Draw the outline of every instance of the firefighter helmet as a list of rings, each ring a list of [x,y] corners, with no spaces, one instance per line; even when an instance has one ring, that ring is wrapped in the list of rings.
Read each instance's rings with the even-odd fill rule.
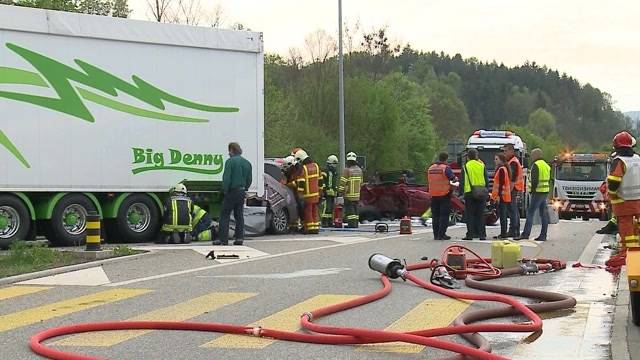
[[[339,161],[337,156],[335,155],[330,155],[327,159],[327,164],[335,165],[338,164]]]
[[[635,146],[636,144],[636,140],[631,134],[626,131],[623,131],[616,134],[613,139],[613,147],[616,148],[631,148]]]
[[[299,149],[295,154],[295,158],[296,162],[301,162],[308,158],[309,157],[306,151],[302,149]]]
[[[349,161],[355,161],[357,160],[357,156],[356,153],[352,152],[349,152],[346,156],[346,160]]]
[[[183,184],[178,184],[174,186],[173,186],[171,190],[172,193],[178,193],[187,194],[187,189],[185,185]]]
[[[290,155],[285,158],[282,166],[285,170],[290,168],[295,165],[296,161],[294,156]]]

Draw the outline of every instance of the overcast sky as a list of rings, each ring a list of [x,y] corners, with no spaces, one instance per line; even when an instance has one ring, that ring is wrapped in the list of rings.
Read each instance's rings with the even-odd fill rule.
[[[640,1],[634,0],[479,0],[343,0],[344,21],[354,24],[357,20],[365,32],[386,25],[392,39],[402,43],[410,43],[415,49],[443,51],[452,55],[459,53],[466,57],[475,57],[481,60],[494,60],[510,65],[520,64],[527,60],[543,64],[575,77],[582,83],[589,83],[612,95],[615,107],[623,111],[640,110],[638,84],[640,77]],[[206,9],[212,9],[217,4],[221,4],[226,25],[239,22],[254,30],[263,32],[266,51],[287,55],[290,47],[304,48],[304,38],[320,28],[337,35],[337,0],[200,0]],[[147,0],[128,0],[134,11],[132,18],[149,19]]]

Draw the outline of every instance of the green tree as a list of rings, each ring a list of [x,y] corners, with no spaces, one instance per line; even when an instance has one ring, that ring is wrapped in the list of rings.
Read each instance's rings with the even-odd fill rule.
[[[420,85],[409,80],[406,76],[399,73],[395,73],[383,79],[383,85],[391,91],[392,99],[398,108],[399,113],[398,136],[400,140],[398,147],[402,148],[406,153],[408,167],[416,171],[420,171],[424,170],[426,165],[430,163],[434,156],[436,145],[436,135],[432,122],[432,117],[429,112],[429,98],[424,88]]]
[[[129,8],[127,0],[114,0],[112,6],[112,11],[111,16],[115,17],[124,18],[128,18],[132,10]]]
[[[539,108],[533,112],[529,115],[528,124],[529,129],[534,133],[544,138],[556,133],[556,120],[554,116],[550,113],[544,109]]]
[[[16,0],[15,5],[21,6],[38,8],[56,10],[72,12],[78,12],[78,3],[74,0]]]
[[[82,13],[96,15],[107,16],[111,13],[112,3],[108,0],[79,0],[77,11]]]

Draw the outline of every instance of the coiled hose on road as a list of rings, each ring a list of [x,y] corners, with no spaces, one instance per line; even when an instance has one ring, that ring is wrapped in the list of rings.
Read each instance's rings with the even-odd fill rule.
[[[408,272],[404,278],[423,288],[457,299],[500,302],[508,305],[498,308],[484,309],[465,313],[457,319],[452,326],[408,332],[404,333],[361,328],[321,325],[311,322],[316,319],[360,306],[380,299],[391,293],[391,282],[385,274],[381,276],[382,288],[375,292],[355,299],[302,314],[301,319],[302,326],[316,334],[298,333],[265,328],[216,323],[147,321],[125,321],[79,324],[48,329],[33,336],[29,344],[32,351],[49,359],[70,360],[96,360],[97,358],[50,348],[43,344],[45,340],[61,336],[86,332],[116,330],[175,330],[213,332],[265,337],[288,341],[322,344],[333,344],[337,345],[381,343],[398,341],[437,348],[454,352],[464,357],[486,360],[506,359],[505,357],[490,353],[490,343],[477,332],[536,332],[542,330],[542,321],[536,313],[573,308],[576,299],[556,293],[518,288],[480,282],[485,277],[468,277],[466,283],[469,287],[494,292],[494,294],[464,292],[440,288]],[[525,323],[489,323],[473,324],[474,322],[513,315],[523,315],[530,320]],[[434,338],[432,337],[459,334],[465,337],[474,347]],[[499,294],[505,294],[531,298],[546,301],[546,303],[526,305],[508,296]],[[523,274],[525,270],[518,268],[504,269],[501,276]],[[430,263],[419,263],[407,267],[408,271],[432,267]]]

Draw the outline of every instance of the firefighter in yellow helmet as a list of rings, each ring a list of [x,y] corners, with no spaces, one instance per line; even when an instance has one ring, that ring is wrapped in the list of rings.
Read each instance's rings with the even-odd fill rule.
[[[348,228],[358,228],[359,219],[358,206],[360,198],[360,188],[362,183],[363,175],[362,169],[357,165],[357,155],[353,152],[349,152],[346,156],[346,166],[341,177],[338,192],[344,200],[344,209]]]

